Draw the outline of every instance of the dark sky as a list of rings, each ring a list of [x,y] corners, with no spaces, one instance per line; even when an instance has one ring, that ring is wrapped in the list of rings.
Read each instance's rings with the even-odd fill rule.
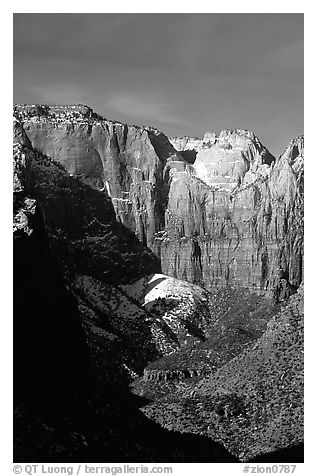
[[[226,128],[245,128],[253,131],[274,155],[279,155],[293,137],[303,133],[303,14],[216,14],[212,13],[194,14],[14,14],[14,103],[85,103],[106,117],[133,124],[155,126],[170,136],[191,135],[201,137],[206,130],[219,131]]]

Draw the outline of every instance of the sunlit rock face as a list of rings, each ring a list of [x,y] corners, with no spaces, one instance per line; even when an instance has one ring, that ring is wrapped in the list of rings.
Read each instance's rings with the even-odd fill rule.
[[[140,242],[132,231],[117,221],[113,205],[107,194],[92,188],[76,178],[69,175],[61,165],[34,149],[27,147],[20,133],[22,127],[21,123],[15,122],[16,141],[14,146],[15,154],[14,183],[16,192],[27,186],[29,197],[28,208],[32,207],[32,201],[36,201],[43,213],[47,232],[52,250],[64,273],[80,273],[90,275],[98,279],[113,283],[125,283],[143,276],[160,270],[160,265],[153,253]],[[23,213],[20,218],[23,226],[25,219]]]
[[[277,161],[253,133],[245,130],[225,130],[217,134],[208,131],[202,139],[187,137],[169,139],[155,128],[130,126],[101,118],[86,106],[15,106],[16,135],[20,141],[29,141],[33,147],[61,164],[70,175],[111,200],[116,219],[136,234],[141,242],[155,252],[161,263],[161,270],[164,274],[212,289],[226,285],[246,287],[257,292],[270,294],[283,299],[298,287],[302,279],[303,229],[303,137],[294,139]]]
[[[210,186],[217,188],[222,188],[228,191],[232,191],[241,184],[246,173],[250,170],[256,172],[258,168],[264,165],[268,166],[272,163],[273,158],[254,135],[255,134],[242,130],[229,131],[225,130],[220,133],[219,138],[212,135],[203,139],[207,140],[208,147],[198,152],[196,160],[194,165],[196,176],[202,180]]]
[[[236,129],[232,131],[228,130],[222,130],[218,136],[214,133],[210,132],[206,132],[202,140],[190,138],[174,139],[175,148],[183,153],[191,151],[196,153],[194,164],[195,175],[211,187],[219,188],[231,191],[241,184],[246,173],[250,170],[254,172],[261,168],[264,174],[273,161],[274,158],[253,133],[245,130]]]
[[[285,297],[299,286],[302,278],[303,225],[303,136],[294,139],[280,158],[275,161],[271,154],[261,144],[254,134],[246,131],[223,131],[218,138],[213,134],[205,135],[193,165],[188,165],[186,171],[173,174],[171,182],[165,222],[165,232],[156,236],[156,253],[161,257],[162,271],[172,276],[188,280],[209,288],[226,285],[243,286],[258,292],[265,292],[278,297]],[[205,138],[211,139],[209,146]]]
[[[50,106],[39,110],[39,106],[16,106],[15,115],[23,125],[24,132],[34,148],[61,164],[71,176],[100,191],[111,197],[118,221],[130,228],[144,244],[152,246],[154,233],[164,228],[164,216],[168,190],[169,168],[174,161],[182,167],[183,158],[174,149],[165,135],[155,129],[127,125],[103,119],[86,106]]]

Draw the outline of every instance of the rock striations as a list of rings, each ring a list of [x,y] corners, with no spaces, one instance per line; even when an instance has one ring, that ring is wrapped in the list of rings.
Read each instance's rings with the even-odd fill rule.
[[[265,291],[283,298],[299,286],[302,278],[302,242],[303,238],[302,221],[303,199],[303,137],[294,139],[283,155],[276,161],[253,134],[246,131],[222,131],[217,138],[214,134],[208,142],[205,137],[198,149],[195,162],[190,171],[175,174],[171,183],[167,209],[166,230],[164,237],[156,240],[156,253],[161,256],[162,269],[168,274],[184,278],[211,288],[228,284],[247,287],[257,292]]]
[[[96,116],[90,108],[71,106],[66,107],[58,106],[38,111],[36,107],[16,106],[15,116],[23,124],[23,128],[33,147],[62,165],[69,174],[100,191],[106,196],[111,198],[118,221],[132,230],[144,244],[152,246],[154,234],[164,228],[164,215],[168,192],[169,169],[175,161],[181,165],[184,161],[171,145],[165,135],[153,128],[143,128],[105,120]]]
[[[113,283],[123,283],[161,269],[157,259],[137,238],[132,231],[116,220],[116,216],[112,202],[106,193],[99,191],[67,173],[63,166],[38,150],[30,146],[26,138],[23,127],[20,122],[15,121],[14,128],[16,144],[20,144],[28,158],[27,169],[29,173],[27,180],[30,196],[36,199],[44,214],[45,222],[53,250],[61,263],[69,271],[90,274],[95,277]]]
[[[15,106],[15,116],[20,125],[17,129],[17,138],[30,141],[33,147],[62,165],[68,173],[111,199],[117,220],[136,234],[138,238],[156,254],[161,263],[162,273],[198,284],[210,289],[229,284],[284,298],[298,287],[302,279],[303,150],[303,137],[294,139],[283,154],[276,160],[252,132],[241,130],[224,130],[220,134],[206,133],[203,139],[186,138],[169,140],[165,135],[155,129],[127,125],[103,119],[86,106]],[[193,152],[191,157],[185,154],[189,151]]]

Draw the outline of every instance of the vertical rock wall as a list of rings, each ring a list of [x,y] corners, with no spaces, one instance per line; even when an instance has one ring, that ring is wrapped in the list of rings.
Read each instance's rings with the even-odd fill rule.
[[[284,297],[298,287],[302,279],[303,241],[303,137],[298,137],[292,141],[282,156],[275,163],[267,150],[260,146],[258,140],[253,143],[254,137],[247,135],[246,145],[240,146],[243,136],[240,132],[238,146],[231,154],[229,167],[238,167],[230,175],[224,165],[227,152],[223,155],[222,146],[216,145],[205,149],[203,154],[199,150],[194,167],[199,168],[199,162],[203,161],[206,173],[203,181],[192,171],[175,174],[171,183],[166,222],[166,233],[156,238],[156,253],[160,255],[163,272],[176,277],[184,278],[210,288],[229,284],[235,286],[244,286],[257,291],[266,291],[277,296]],[[224,147],[233,142],[232,137],[227,135],[228,140]],[[212,158],[208,162],[208,150]],[[240,167],[244,160],[246,167]],[[223,179],[218,178],[225,172]],[[235,183],[230,180],[238,179]]]
[[[257,292],[267,292],[278,297],[285,297],[299,286],[302,278],[303,230],[303,137],[293,139],[283,155],[276,160],[253,133],[245,130],[223,131],[218,135],[207,132],[202,140],[190,138],[168,140],[166,136],[155,129],[127,125],[102,119],[86,106],[56,106],[40,111],[35,107],[17,106],[15,112],[20,124],[16,131],[17,136],[29,141],[32,146],[61,164],[68,173],[111,199],[117,220],[135,233],[142,243],[154,251],[161,261],[162,272],[176,278],[185,279],[210,289],[228,284],[246,287]]]
[[[118,221],[132,230],[145,245],[152,246],[154,234],[164,228],[165,207],[167,200],[169,163],[174,160],[184,162],[180,155],[171,145],[166,136],[155,129],[132,126],[97,118],[89,108],[83,112],[82,108],[67,107],[50,107],[45,115],[39,115],[33,107],[17,106],[15,112],[16,117],[23,126],[24,133],[34,148],[61,164],[70,175],[99,190],[111,197]]]

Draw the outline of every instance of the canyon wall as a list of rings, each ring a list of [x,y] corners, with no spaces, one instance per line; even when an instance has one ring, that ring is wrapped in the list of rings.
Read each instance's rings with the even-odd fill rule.
[[[143,244],[153,251],[160,260],[162,273],[197,284],[210,290],[225,285],[246,287],[254,291],[284,298],[297,289],[302,279],[303,239],[303,137],[294,139],[283,154],[276,160],[253,133],[245,130],[223,131],[219,134],[207,132],[201,141],[195,138],[169,139],[155,128],[131,126],[103,119],[86,106],[15,106],[15,116],[17,120],[16,137],[30,142],[33,147],[60,164],[76,182],[82,183],[102,196],[106,208],[106,200],[111,201],[116,220],[134,233]]]
[[[87,274],[106,282],[117,283],[125,283],[143,276],[160,270],[160,265],[153,253],[142,244],[131,230],[116,220],[116,216],[112,202],[107,194],[92,187],[75,177],[67,173],[62,165],[35,149],[31,147],[20,122],[15,121],[14,128],[16,147],[21,146],[21,154],[28,157],[28,164],[27,171],[22,175],[27,183],[29,196],[36,200],[43,214],[46,228],[49,237],[52,250],[64,273],[78,273]]]
[[[174,149],[165,135],[155,129],[132,126],[98,118],[89,107],[81,106],[59,106],[48,108],[44,113],[35,106],[15,106],[15,116],[22,125],[25,133],[33,147],[62,165],[69,174],[111,198],[118,221],[132,230],[145,245],[151,246],[155,232],[164,229],[165,210],[168,194],[169,169],[175,160],[181,168],[183,159]]]
[[[224,131],[210,144],[202,144],[191,171],[174,175],[170,187],[165,233],[156,239],[156,252],[160,256],[163,270],[168,274],[186,279],[209,288],[230,284],[234,286],[244,286],[255,291],[266,291],[276,296],[285,297],[299,286],[302,280],[303,238],[303,171],[304,141],[302,136],[292,140],[284,153],[276,161],[251,132],[239,131]]]

